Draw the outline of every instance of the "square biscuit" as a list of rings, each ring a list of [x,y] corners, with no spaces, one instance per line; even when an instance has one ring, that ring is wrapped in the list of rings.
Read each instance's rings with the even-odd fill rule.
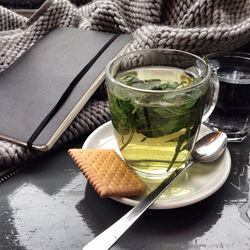
[[[120,157],[113,149],[69,149],[68,152],[70,156],[81,171],[85,176],[96,191],[102,198],[107,197],[136,196],[142,194],[146,187],[145,183],[138,177]]]

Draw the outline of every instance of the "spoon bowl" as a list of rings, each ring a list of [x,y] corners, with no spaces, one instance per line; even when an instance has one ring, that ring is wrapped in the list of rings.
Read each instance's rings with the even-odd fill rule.
[[[221,156],[225,149],[227,145],[227,136],[225,133],[218,131],[214,132],[212,132],[208,134],[203,137],[198,141],[195,144],[192,152],[191,155],[194,161],[197,161],[201,163],[207,163],[212,162],[219,158]]]

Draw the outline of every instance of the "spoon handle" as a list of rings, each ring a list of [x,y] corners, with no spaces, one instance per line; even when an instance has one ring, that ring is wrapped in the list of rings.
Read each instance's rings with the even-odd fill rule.
[[[96,250],[94,249],[104,250],[109,249],[137,219],[153,204],[170,185],[175,181],[177,177],[185,171],[195,162],[189,161],[184,168],[178,169],[172,172],[168,177],[163,180],[157,188],[150,193],[141,201],[133,208],[116,222],[104,231],[83,247],[83,250]]]

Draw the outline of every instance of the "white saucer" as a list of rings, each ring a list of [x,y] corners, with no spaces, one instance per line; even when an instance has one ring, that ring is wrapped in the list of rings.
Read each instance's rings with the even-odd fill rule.
[[[231,157],[228,149],[227,148],[223,155],[215,162],[211,164],[195,164],[184,174],[179,177],[175,182],[150,208],[153,209],[169,209],[181,207],[193,204],[202,200],[208,197],[218,190],[225,182],[230,172],[231,166]],[[92,132],[85,142],[82,148],[85,149],[115,149],[121,156],[114,136],[111,122],[107,122]],[[154,188],[158,184],[151,181],[143,179],[143,180],[147,185],[146,193],[141,197],[134,198],[121,197],[123,198],[111,198],[117,201],[132,206],[136,205],[143,197],[147,193]],[[199,136],[200,137],[210,132],[210,129],[203,125],[202,124]]]

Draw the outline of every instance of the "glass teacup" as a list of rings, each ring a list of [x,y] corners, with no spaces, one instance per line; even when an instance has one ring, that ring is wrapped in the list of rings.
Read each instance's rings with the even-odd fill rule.
[[[108,64],[106,70],[106,82],[109,100],[112,122],[116,139],[120,150],[123,157],[130,167],[143,177],[155,179],[164,178],[175,169],[185,164],[189,157],[198,134],[201,122],[209,116],[215,106],[218,94],[218,81],[211,76],[210,66],[201,58],[195,55],[183,51],[163,49],[153,49],[132,52],[121,56]]]

